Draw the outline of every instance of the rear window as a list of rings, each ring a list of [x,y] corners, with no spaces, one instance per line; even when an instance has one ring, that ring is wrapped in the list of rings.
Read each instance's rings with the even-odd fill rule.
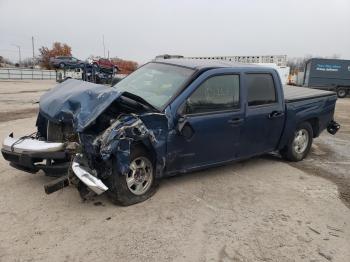
[[[247,94],[248,106],[255,106],[269,104],[274,103],[277,101],[275,88],[273,78],[271,74],[248,74],[246,77]]]

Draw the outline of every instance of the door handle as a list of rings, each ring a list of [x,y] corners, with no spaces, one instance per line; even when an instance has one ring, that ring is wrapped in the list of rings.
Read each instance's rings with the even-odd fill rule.
[[[269,119],[280,117],[284,115],[284,112],[278,111],[275,111],[271,112],[268,116]]]
[[[241,124],[244,120],[243,118],[235,118],[228,120],[228,123],[231,125],[237,125]]]

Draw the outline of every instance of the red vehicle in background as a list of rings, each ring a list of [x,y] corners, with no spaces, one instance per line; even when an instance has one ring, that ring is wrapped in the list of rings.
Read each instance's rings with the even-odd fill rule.
[[[108,59],[104,58],[99,58],[98,60],[94,60],[92,64],[95,66],[98,66],[100,68],[107,69],[111,69],[116,68],[114,69],[118,70],[118,67],[114,64],[113,63],[113,62]]]

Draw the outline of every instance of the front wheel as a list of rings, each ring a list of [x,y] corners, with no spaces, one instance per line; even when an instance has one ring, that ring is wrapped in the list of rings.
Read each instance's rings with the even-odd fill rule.
[[[286,159],[290,161],[294,161],[295,162],[303,160],[306,157],[310,150],[312,144],[313,138],[313,131],[312,127],[309,122],[304,122],[299,125],[296,129],[293,136],[289,141],[287,146],[282,150],[280,152],[282,156]]]
[[[107,182],[109,187],[107,192],[113,203],[120,205],[127,206],[135,204],[146,200],[154,194],[156,190],[158,182],[155,177],[155,172],[154,161],[148,152],[143,147],[135,147],[131,149],[129,171],[127,174],[120,174],[117,170],[115,161],[113,161],[113,171]]]

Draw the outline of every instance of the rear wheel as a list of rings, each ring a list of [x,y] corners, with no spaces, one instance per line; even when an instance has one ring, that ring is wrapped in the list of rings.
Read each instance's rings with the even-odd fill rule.
[[[347,89],[343,87],[339,87],[337,90],[337,96],[340,98],[345,98],[347,95]]]
[[[117,170],[115,161],[113,164],[113,173],[108,179],[107,183],[109,187],[108,194],[112,201],[116,204],[126,206],[135,204],[146,200],[152,196],[156,191],[158,182],[155,177],[155,173],[154,162],[152,158],[144,148],[140,147],[136,147],[131,150],[129,170],[128,174],[120,174]]]
[[[303,160],[306,157],[310,150],[312,144],[313,138],[313,132],[312,127],[309,122],[304,122],[299,125],[295,131],[293,136],[289,141],[287,146],[280,152],[282,156],[286,159],[290,161],[294,161],[294,162]]]

